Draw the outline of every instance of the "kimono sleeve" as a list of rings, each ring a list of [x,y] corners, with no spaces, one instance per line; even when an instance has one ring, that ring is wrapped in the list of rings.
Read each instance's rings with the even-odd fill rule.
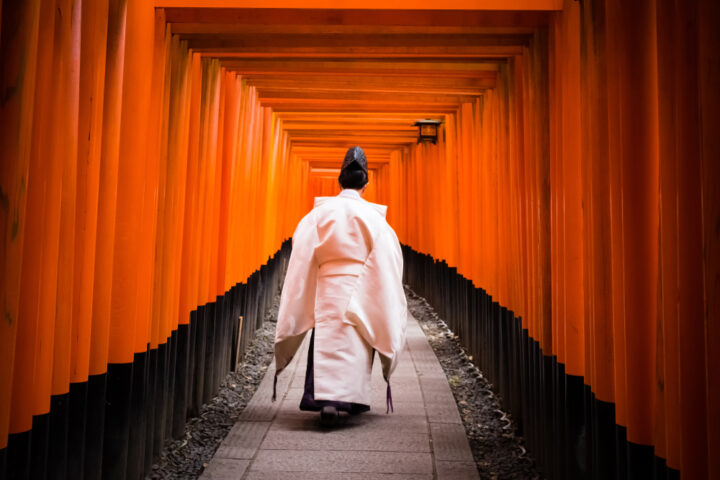
[[[315,224],[311,213],[301,220],[293,236],[292,250],[282,291],[279,308],[275,339],[275,349],[276,369],[278,373],[288,365],[302,342],[304,334],[314,325],[314,309],[318,270],[314,254],[314,250],[317,243],[317,233]]]
[[[372,249],[364,265],[346,311],[345,322],[355,326],[363,337],[380,355],[385,379],[389,380],[404,346],[407,321],[407,304],[402,282],[403,266],[402,252],[394,231],[388,225],[376,236]]]

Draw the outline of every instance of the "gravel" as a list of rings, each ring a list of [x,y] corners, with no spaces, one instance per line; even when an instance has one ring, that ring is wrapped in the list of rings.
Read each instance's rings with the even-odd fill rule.
[[[527,452],[522,438],[515,435],[515,428],[511,416],[503,410],[491,386],[465,353],[457,338],[427,302],[406,286],[409,310],[419,322],[447,377],[458,406],[481,479],[542,479],[533,459]],[[182,438],[167,442],[158,462],[153,467],[147,479],[193,479],[199,476],[252,397],[271,363],[279,297],[267,313],[263,325],[257,332],[236,372],[229,373],[221,386],[217,396],[202,408],[200,415],[188,421]]]

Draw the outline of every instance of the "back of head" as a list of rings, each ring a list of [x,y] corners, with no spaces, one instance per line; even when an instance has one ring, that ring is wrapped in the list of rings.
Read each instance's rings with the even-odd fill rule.
[[[367,161],[364,153],[361,147],[357,146],[349,148],[345,156],[338,179],[340,184],[343,189],[360,189],[366,185],[368,181]]]

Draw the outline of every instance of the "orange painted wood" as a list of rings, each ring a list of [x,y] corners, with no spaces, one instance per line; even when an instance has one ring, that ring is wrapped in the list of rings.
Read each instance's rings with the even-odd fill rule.
[[[166,95],[167,89],[166,59],[169,44],[166,32],[164,12],[156,9],[153,18],[153,29],[152,68],[147,70],[152,74],[150,85],[147,128],[148,132],[145,142],[146,156],[144,188],[142,198],[142,215],[140,219],[140,228],[143,233],[138,246],[138,256],[141,260],[142,264],[138,281],[138,297],[136,311],[138,322],[134,338],[134,353],[147,352],[148,345],[156,347],[158,338],[153,316],[153,288],[155,284],[155,277],[158,273],[156,260],[159,206],[159,193],[163,171],[162,159],[167,157],[163,152],[163,147],[167,141],[167,131],[163,121],[169,100]],[[170,329],[166,327],[162,329],[169,333]]]
[[[600,25],[582,31],[586,46],[580,54],[582,71],[588,73],[581,79],[582,105],[581,121],[584,129],[582,133],[582,177],[574,181],[582,185],[581,202],[589,207],[585,212],[583,221],[584,263],[586,271],[584,278],[586,340],[586,382],[592,386],[597,398],[607,402],[614,401],[613,359],[612,352],[612,331],[605,319],[611,318],[612,279],[610,256],[616,254],[611,250],[610,235],[611,208],[610,197],[611,180],[604,161],[608,156],[608,102],[611,102],[606,87],[607,82],[606,45],[602,42],[605,32]],[[587,11],[585,21],[592,21],[591,14]]]
[[[260,2],[256,0],[213,0],[209,1],[189,0],[155,0],[155,7],[201,7],[224,8],[281,8],[368,9],[383,10],[387,9],[408,10],[422,9],[441,10],[557,10],[562,8],[562,2],[555,0],[508,0],[504,1],[492,0],[453,0],[441,5],[431,1],[413,2],[397,2],[389,4],[374,0],[366,1],[352,0],[346,1],[341,5],[325,0],[283,0]]]
[[[699,478],[708,477],[708,453],[704,448],[692,448],[692,442],[699,438],[708,438],[707,412],[710,408],[706,396],[705,337],[703,313],[703,257],[696,254],[703,249],[702,220],[702,172],[700,111],[703,106],[697,93],[699,52],[696,47],[697,23],[697,5],[693,4],[680,7],[673,5],[661,5],[657,6],[658,28],[658,70],[660,147],[659,152],[661,191],[661,230],[666,235],[660,238],[669,243],[661,252],[664,268],[666,259],[670,264],[672,277],[666,279],[664,269],[661,274],[662,285],[669,287],[662,297],[664,307],[673,307],[673,312],[664,311],[668,316],[674,329],[668,329],[669,338],[664,341],[672,345],[679,355],[666,360],[659,355],[658,361],[664,360],[671,373],[676,373],[677,408],[666,415],[675,423],[674,434],[680,433],[672,442],[681,442],[680,470],[690,477]],[[669,239],[666,220],[672,221],[671,227],[675,227],[674,238]],[[669,212],[668,219],[663,216],[666,207]]]
[[[75,234],[73,308],[71,363],[70,382],[87,382],[90,369],[91,332],[93,325],[93,290],[97,233],[103,122],[103,102],[94,100],[103,98],[105,78],[105,50],[107,42],[108,20],[108,1],[86,4],[82,11],[79,93],[77,175],[77,196]]]
[[[106,371],[108,362],[130,362],[134,353],[163,344],[192,311],[246,279],[288,238],[317,195],[336,195],[338,168],[349,145],[363,146],[371,167],[366,199],[389,205],[388,218],[402,242],[447,263],[516,314],[545,355],[556,355],[569,374],[581,376],[599,400],[615,403],[617,424],[628,427],[629,441],[653,446],[655,454],[692,478],[712,478],[717,469],[718,417],[711,407],[717,402],[717,216],[717,98],[716,7],[703,0],[693,5],[557,0],[558,11],[407,10],[410,4],[372,10],[292,8],[297,2],[275,2],[276,8],[172,8],[156,10],[141,0],[93,1],[62,16],[77,0],[51,0],[3,7],[2,61],[5,87],[23,78],[2,108],[1,218],[4,226],[1,291],[5,321],[0,328],[0,440],[30,428],[33,414],[46,413],[51,393],[65,393],[69,384]],[[417,144],[414,122],[422,117],[443,120],[439,144]]]
[[[157,164],[153,166],[152,175],[156,175],[154,186],[149,191],[146,184],[145,206],[148,204],[148,192],[154,193],[152,216],[144,221],[154,241],[145,244],[145,259],[151,266],[149,278],[142,280],[147,291],[141,293],[147,320],[146,340],[151,349],[156,348],[165,340],[176,326],[172,321],[177,317],[167,310],[161,316],[157,315],[168,303],[158,302],[158,293],[172,285],[170,273],[164,269],[163,261],[166,249],[171,256],[175,253],[173,241],[165,236],[168,232],[167,221],[177,220],[177,214],[170,218],[162,218],[166,212],[165,202],[169,194],[168,175],[168,162],[170,145],[170,123],[169,114],[172,102],[173,60],[178,62],[177,68],[181,69],[187,65],[180,60],[173,57],[173,42],[166,24],[163,10],[156,10],[154,24],[153,79],[151,89],[152,102],[150,122],[150,133],[147,144],[148,156],[154,156]],[[159,245],[166,245],[164,249],[158,249]]]
[[[215,286],[216,293],[220,294],[232,287],[226,280],[228,260],[229,240],[229,234],[231,219],[230,205],[231,201],[231,190],[235,179],[234,171],[236,167],[234,160],[237,149],[237,133],[240,110],[240,102],[237,76],[233,73],[225,71],[223,81],[226,88],[223,107],[225,121],[221,123],[223,129],[221,191],[220,190],[218,237],[219,242]]]
[[[281,74],[304,76],[318,76],[330,81],[345,77],[392,77],[401,78],[410,76],[428,81],[440,78],[468,79],[475,80],[482,84],[495,79],[498,65],[502,60],[494,61],[490,59],[480,62],[449,58],[426,60],[416,58],[400,59],[358,59],[352,62],[340,62],[321,57],[315,58],[284,59],[278,60],[263,58],[222,58],[223,64],[227,68],[241,73],[249,78],[264,77]]]
[[[702,171],[702,186],[703,284],[703,291],[705,346],[705,365],[706,377],[705,396],[707,404],[707,445],[708,479],[720,476],[720,457],[716,453],[720,448],[720,414],[714,406],[720,403],[720,347],[717,341],[720,336],[720,285],[717,281],[720,276],[720,238],[716,227],[720,221],[720,194],[716,180],[720,174],[720,164],[716,161],[720,154],[720,136],[712,134],[720,123],[720,96],[717,89],[711,87],[720,81],[718,69],[712,66],[720,64],[720,54],[714,46],[720,41],[720,30],[714,27],[720,20],[720,7],[717,3],[700,0],[697,7],[698,88],[700,147],[699,153]]]
[[[90,366],[90,375],[106,373],[109,353],[112,279],[116,223],[115,219],[117,200],[121,107],[125,50],[126,3],[121,0],[110,0],[109,5],[107,53],[105,72],[105,84],[103,106],[102,143],[96,248],[93,293],[93,323],[91,331]]]
[[[59,219],[60,223],[58,254],[57,299],[54,315],[55,317],[52,366],[52,395],[68,394],[71,372],[71,354],[73,323],[75,319],[73,304],[75,253],[78,153],[78,129],[81,44],[81,5],[79,0],[65,0],[57,4],[56,10],[60,16],[60,21],[56,23],[56,32],[60,37],[56,42],[58,66],[54,70],[58,90],[55,94],[60,98],[58,106],[59,113],[54,130],[58,140],[54,151],[60,156],[62,172],[62,188]]]
[[[654,440],[660,455],[666,458],[669,466],[680,470],[683,458],[681,415],[680,355],[679,344],[683,331],[678,299],[680,290],[678,270],[678,215],[683,215],[678,210],[678,172],[680,160],[676,158],[674,124],[676,115],[675,108],[678,102],[674,88],[674,74],[659,76],[658,87],[660,93],[658,119],[660,126],[659,149],[660,153],[659,178],[659,273],[660,279],[658,344],[663,346],[658,352],[658,385],[663,385],[656,396],[657,416],[664,416],[665,422]],[[663,34],[668,28],[673,34],[673,18],[676,13],[662,7],[658,12],[659,48],[672,50],[676,40],[671,40]],[[658,59],[658,68],[670,72],[678,67],[674,55],[659,54]]]
[[[188,182],[187,177],[189,169],[188,151],[191,105],[190,99],[191,91],[192,58],[183,44],[176,38],[172,38],[169,45],[167,76],[169,73],[169,88],[167,130],[167,145],[164,149],[165,155],[161,161],[160,180],[160,192],[165,194],[159,198],[158,215],[158,242],[165,246],[156,256],[156,270],[155,293],[153,304],[153,321],[158,324],[154,331],[153,344],[163,344],[179,323],[187,323],[190,319],[180,314],[184,300],[181,294],[181,268],[183,264],[184,224],[186,218],[185,201]]]
[[[220,96],[220,67],[218,62],[205,59],[203,66],[204,84],[205,88],[201,102],[201,130],[200,139],[199,166],[201,170],[199,192],[200,206],[199,214],[200,222],[196,223],[196,227],[199,231],[199,241],[197,245],[196,260],[198,271],[198,283],[195,304],[202,305],[214,300],[215,296],[210,293],[211,259],[214,240],[213,222],[216,190],[215,183],[217,167],[217,136],[218,130],[217,123],[219,114]]]
[[[610,173],[610,227],[611,231],[612,303],[615,410],[616,424],[626,427],[628,423],[627,345],[625,333],[626,322],[625,307],[624,245],[622,179],[622,156],[620,151],[621,131],[622,126],[618,120],[620,109],[619,101],[609,101],[619,97],[618,57],[614,53],[621,45],[617,35],[609,35],[607,24],[609,15],[606,5],[599,2],[594,8],[598,8],[597,24],[592,24],[592,9],[582,16],[584,24],[596,29],[605,24],[605,31],[598,31],[598,35],[606,37],[606,60],[607,78],[606,83],[608,92],[607,117],[608,168]],[[605,115],[604,110],[593,114]]]
[[[28,430],[29,407],[27,383],[23,383],[25,397],[21,399],[26,403],[21,407],[12,404],[17,395],[14,385],[18,382],[16,374],[27,375],[32,370],[31,349],[28,344],[33,327],[32,321],[20,323],[21,279],[25,239],[28,228],[28,178],[32,163],[31,146],[34,104],[36,91],[36,74],[39,39],[40,1],[5,5],[2,14],[0,61],[2,90],[6,91],[11,85],[15,88],[0,107],[0,189],[3,203],[0,213],[2,232],[0,243],[0,297],[2,312],[0,323],[0,448],[6,448],[8,433]],[[24,330],[30,330],[30,336],[20,333]]]
[[[197,272],[194,268],[194,245],[199,232],[195,227],[198,198],[197,178],[198,174],[198,151],[200,116],[200,102],[202,77],[201,58],[197,55],[192,55],[192,65],[190,74],[189,113],[189,125],[187,145],[187,165],[182,243],[182,259],[179,279],[180,283],[179,296],[180,304],[177,321],[181,324],[188,324],[190,320],[190,313],[198,304],[197,299],[194,293],[197,287]]]
[[[623,271],[625,283],[625,336],[627,344],[627,373],[628,441],[647,445],[652,444],[653,418],[653,378],[656,341],[654,324],[656,317],[657,303],[655,295],[657,287],[657,180],[658,176],[657,85],[657,63],[655,12],[652,2],[639,2],[628,9],[628,4],[608,4],[608,24],[615,28],[622,44],[632,47],[613,52],[618,56],[619,101],[623,106],[618,119],[623,130],[619,150],[622,161],[622,183]],[[637,54],[641,54],[643,61],[637,61]]]
[[[60,65],[55,58],[61,33],[55,30],[56,18],[55,3],[41,5],[40,28],[41,35],[38,45],[38,79],[45,75],[50,77],[36,83],[35,114],[44,113],[43,120],[33,124],[33,144],[31,164],[28,182],[28,215],[33,217],[32,224],[28,223],[26,232],[23,265],[28,264],[27,276],[23,276],[21,287],[20,310],[21,329],[18,333],[18,342],[22,333],[29,332],[31,339],[23,339],[30,352],[23,360],[22,370],[15,373],[15,383],[29,384],[29,396],[13,396],[13,410],[18,409],[21,422],[28,422],[27,413],[43,414],[48,412],[52,385],[52,370],[60,227],[60,203],[62,187],[62,153],[54,150],[62,145],[58,136],[53,134],[53,123],[58,120],[62,121],[61,100],[54,95],[62,93],[61,82],[53,83],[51,72]],[[18,430],[11,425],[11,432],[23,431],[31,426]],[[14,410],[11,414],[11,422],[16,418]],[[37,258],[30,263],[30,255]]]
[[[147,265],[138,265],[133,259],[141,258],[143,231],[142,217],[145,185],[148,169],[145,157],[147,150],[147,136],[151,81],[153,77],[147,75],[147,68],[153,64],[153,10],[142,0],[128,0],[127,9],[126,37],[120,117],[119,154],[117,188],[117,206],[115,216],[115,239],[113,247],[112,280],[109,333],[112,340],[109,345],[108,363],[128,363],[133,361],[136,332],[143,333],[146,316],[138,313],[140,275],[146,275]]]

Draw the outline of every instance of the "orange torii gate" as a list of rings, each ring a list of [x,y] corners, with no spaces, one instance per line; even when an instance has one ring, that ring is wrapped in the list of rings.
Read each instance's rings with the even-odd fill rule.
[[[316,195],[336,193],[335,171],[347,146],[362,145],[369,157],[372,183],[367,198],[389,206],[388,217],[408,251],[408,262],[469,282],[507,315],[526,337],[524,403],[516,410],[543,471],[558,478],[640,476],[649,469],[693,479],[720,476],[720,416],[711,407],[720,401],[718,338],[720,260],[718,170],[718,6],[710,0],[685,3],[547,0],[413,2],[347,1],[341,7],[322,0],[103,0],[3,1],[0,49],[0,218],[3,226],[0,258],[0,471],[42,474],[46,468],[60,468],[71,477],[137,477],[146,471],[164,438],[176,434],[232,366],[231,338],[238,312],[254,318],[244,326],[250,332],[272,285],[277,284],[287,240]],[[443,121],[438,145],[417,142],[413,123],[422,117]],[[559,454],[546,447],[554,438],[565,446]],[[130,422],[131,412],[142,412],[143,422]]]

